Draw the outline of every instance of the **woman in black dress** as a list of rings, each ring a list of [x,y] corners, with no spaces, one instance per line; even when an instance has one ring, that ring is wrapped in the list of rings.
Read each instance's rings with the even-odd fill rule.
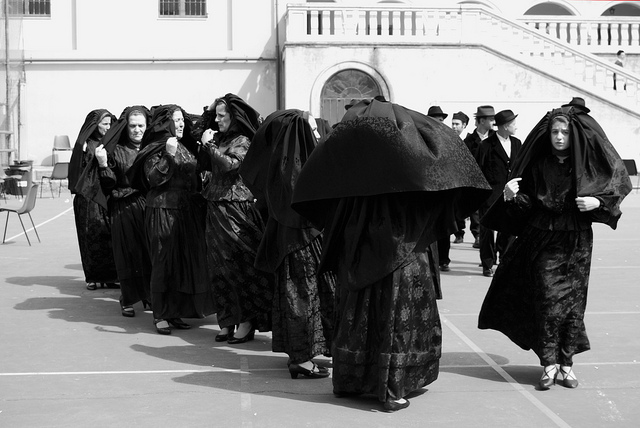
[[[584,322],[593,243],[592,222],[602,222],[615,229],[621,214],[620,203],[631,189],[631,183],[622,161],[597,122],[585,112],[570,107],[550,111],[530,133],[515,161],[510,178],[504,189],[504,197],[497,200],[482,220],[489,227],[519,236],[501,261],[484,301],[479,317],[479,328],[500,330],[524,350],[534,349],[544,369],[538,387],[544,391],[554,384],[557,376],[563,387],[576,388],[579,381],[572,369],[574,355],[590,349]]]
[[[171,334],[171,327],[187,330],[191,326],[183,321],[181,317],[200,318],[215,313],[215,306],[207,272],[202,206],[199,202],[201,186],[200,174],[197,167],[198,144],[191,134],[191,120],[189,115],[177,105],[161,105],[153,108],[151,121],[143,138],[142,148],[128,173],[132,186],[146,192],[145,227],[152,267],[150,289],[154,323],[159,334]]]
[[[76,229],[87,290],[95,290],[99,285],[117,289],[117,272],[113,255],[110,223],[106,198],[100,186],[98,170],[98,164],[95,158],[95,150],[101,143],[102,139],[116,118],[107,109],[95,109],[88,114],[76,140],[70,161],[68,178],[69,188],[74,197],[73,202]]]
[[[205,117],[205,130],[201,138],[203,146],[200,161],[203,169],[210,171],[210,178],[202,194],[207,201],[206,232],[208,263],[211,270],[213,288],[217,305],[217,320],[221,330],[214,340],[231,344],[242,343],[253,339],[255,330],[267,331],[271,329],[270,316],[273,292],[273,275],[254,268],[256,253],[264,231],[264,222],[252,195],[238,173],[259,123],[259,114],[243,100],[234,94],[228,94],[214,101]],[[233,334],[236,324],[239,329]]]
[[[145,306],[149,306],[150,296],[150,280],[151,266],[144,227],[145,198],[139,190],[132,188],[126,174],[138,154],[150,115],[149,110],[143,106],[132,106],[125,109],[118,120],[106,134],[101,145],[96,148],[96,157],[98,161],[100,181],[104,192],[108,197],[109,214],[111,221],[112,240],[115,260],[122,294],[120,298],[121,314],[126,317],[136,316],[133,305],[141,300]]]
[[[395,104],[375,100],[361,102],[352,106],[328,137],[315,148],[301,172],[294,191],[292,207],[324,231],[320,272],[334,271],[336,277],[337,313],[332,348],[334,393],[340,396],[365,393],[374,394],[387,410],[394,411],[408,406],[407,394],[433,382],[438,377],[442,332],[436,301],[440,296],[437,279],[438,270],[428,249],[437,239],[448,236],[456,230],[456,213],[471,214],[488,195],[489,187],[474,159],[455,133],[441,122]]]
[[[289,355],[288,366],[292,378],[297,378],[299,374],[311,378],[321,378],[329,376],[328,370],[315,364],[312,360],[316,356],[329,354],[333,329],[335,277],[331,274],[318,274],[322,242],[321,232],[291,208],[291,199],[297,178],[307,159],[317,144],[316,137],[309,121],[310,115],[299,110],[282,110],[268,116],[255,135],[240,170],[241,176],[260,204],[267,207],[268,214],[265,232],[257,252],[255,265],[260,269],[275,274],[274,298],[272,308],[272,351],[285,352]]]

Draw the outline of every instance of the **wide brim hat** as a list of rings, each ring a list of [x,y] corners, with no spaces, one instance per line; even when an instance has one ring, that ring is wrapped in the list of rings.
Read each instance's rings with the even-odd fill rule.
[[[562,105],[562,107],[578,107],[584,111],[585,113],[589,113],[590,109],[586,107],[586,104],[584,99],[580,97],[573,97],[571,101],[567,104]]]
[[[512,110],[505,110],[498,112],[495,116],[495,124],[496,126],[500,126],[508,123],[514,120],[518,115],[514,114]]]
[[[479,106],[476,111],[475,116],[476,118],[491,117],[495,116],[495,111],[493,106],[487,105],[483,105],[485,106]]]
[[[449,114],[444,113],[441,108],[440,106],[431,106],[428,110],[427,116],[432,117],[443,117],[445,120],[448,115]]]

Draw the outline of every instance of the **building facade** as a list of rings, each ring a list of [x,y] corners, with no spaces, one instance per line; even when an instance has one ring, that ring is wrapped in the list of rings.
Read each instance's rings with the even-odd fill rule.
[[[639,77],[636,72],[640,55],[640,8],[635,1],[488,1],[424,0],[402,1],[349,0],[324,1],[252,0],[3,0],[4,52],[3,132],[2,163],[18,159],[33,159],[35,164],[49,165],[54,161],[51,150],[54,135],[69,135],[73,142],[88,110],[105,107],[117,116],[127,105],[174,103],[197,115],[217,97],[229,92],[238,94],[265,116],[279,108],[300,108],[335,124],[343,115],[345,102],[378,95],[424,113],[433,104],[450,113],[461,110],[472,117],[478,104],[493,104],[497,111],[507,107],[518,113],[518,136],[523,138],[546,111],[581,95],[624,158],[634,158],[640,163]],[[624,69],[613,65],[618,49],[628,52]],[[620,81],[619,90],[613,90],[613,75]]]

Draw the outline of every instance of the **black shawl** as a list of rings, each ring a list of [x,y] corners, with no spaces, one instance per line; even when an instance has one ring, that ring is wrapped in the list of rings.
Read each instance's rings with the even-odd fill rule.
[[[124,109],[116,123],[112,125],[102,141],[103,146],[109,154],[112,154],[118,144],[122,145],[126,145],[129,140],[127,131],[129,115],[134,111],[141,111],[145,117],[147,125],[149,124],[151,114],[148,108],[140,105],[134,105]]]
[[[275,112],[267,117],[256,133],[239,171],[244,183],[258,200],[260,205],[266,205],[268,209],[267,229],[258,252],[257,266],[263,270],[267,265],[272,272],[279,266],[286,255],[306,245],[320,233],[310,222],[291,208],[294,187],[301,170],[317,143],[312,130],[302,111],[298,110],[284,110]]]
[[[231,140],[239,135],[243,135],[252,140],[256,131],[260,125],[260,114],[241,98],[234,94],[229,93],[224,96],[216,99],[209,109],[209,110],[203,113],[203,120],[205,123],[204,129],[210,128],[215,131],[219,131],[218,125],[215,121],[215,107],[220,101],[224,102],[231,117],[231,125],[229,129],[226,133],[216,133],[216,140],[221,141]]]
[[[185,124],[182,137],[179,141],[197,158],[199,145],[197,141],[193,136],[191,131],[192,123],[190,115],[180,107],[176,105],[171,104],[151,107],[151,120],[146,129],[138,156],[127,173],[131,186],[139,190],[144,194],[149,190],[149,184],[145,175],[144,166],[147,160],[156,154],[164,151],[166,142],[171,137],[176,137],[175,126],[172,117],[174,111],[181,110],[185,120]]]
[[[530,132],[516,158],[509,179],[521,177],[525,180],[532,181],[531,170],[538,160],[551,154],[550,126],[552,119],[557,115],[563,115],[569,118],[570,139],[571,143],[570,148],[574,183],[576,187],[577,196],[597,196],[604,204],[603,209],[598,211],[604,215],[592,215],[592,221],[604,223],[615,229],[621,214],[620,205],[625,196],[632,190],[632,185],[623,162],[601,127],[590,115],[579,109],[571,107],[565,107],[549,111]],[[521,233],[526,223],[520,219],[513,218],[508,215],[504,198],[499,198],[481,220],[482,224],[491,229],[516,235]]]
[[[86,141],[90,139],[97,141],[101,141],[102,137],[98,132],[97,128],[99,123],[107,116],[111,117],[112,125],[116,119],[107,109],[97,109],[91,111],[86,117],[74,145],[69,165],[68,178],[68,184],[70,191],[74,194],[78,193],[106,208],[106,198],[101,189],[98,181],[97,170],[97,163],[93,162],[87,165],[83,169],[82,165],[84,156],[83,147]]]

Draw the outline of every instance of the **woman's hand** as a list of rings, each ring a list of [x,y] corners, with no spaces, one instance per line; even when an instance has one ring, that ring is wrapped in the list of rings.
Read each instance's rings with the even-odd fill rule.
[[[178,140],[176,137],[171,137],[167,140],[166,145],[166,152],[171,155],[174,156],[177,150]]]
[[[106,150],[102,144],[100,144],[95,150],[95,156],[97,160],[100,167],[107,167],[107,154]]]
[[[209,128],[203,132],[203,134],[201,138],[201,144],[206,145],[212,141],[216,132],[216,131],[213,130]]]
[[[576,204],[579,211],[584,212],[591,211],[600,207],[600,200],[594,197],[585,196],[587,197],[579,197],[575,198]]]
[[[519,190],[519,184],[518,182],[523,179],[519,177],[513,179],[506,183],[506,184],[504,188],[503,193],[505,201],[509,201],[513,199],[518,192]]]

